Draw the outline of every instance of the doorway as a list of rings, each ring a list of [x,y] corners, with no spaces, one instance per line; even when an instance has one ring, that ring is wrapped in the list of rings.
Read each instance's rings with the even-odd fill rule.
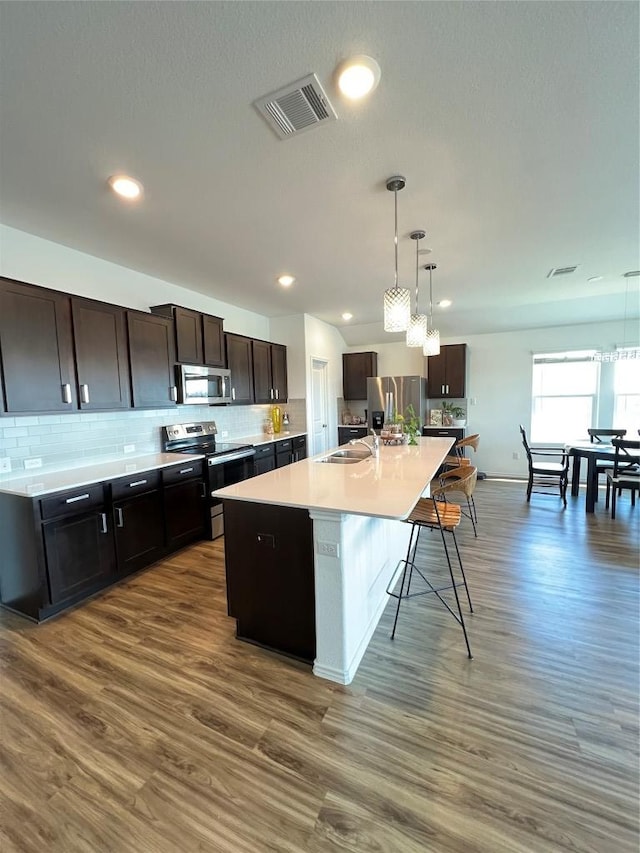
[[[311,392],[310,396],[311,408],[310,416],[311,430],[311,454],[315,455],[324,452],[329,449],[328,414],[329,410],[328,389],[328,361],[320,358],[311,357]]]

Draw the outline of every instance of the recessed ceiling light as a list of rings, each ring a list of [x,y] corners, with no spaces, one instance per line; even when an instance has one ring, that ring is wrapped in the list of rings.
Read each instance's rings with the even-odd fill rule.
[[[295,277],[287,274],[283,274],[278,279],[278,283],[284,287],[288,287],[292,285],[295,281]]]
[[[352,319],[353,318],[353,314],[349,312],[344,312],[342,315],[342,319],[346,321],[348,321]]]
[[[589,283],[594,283],[602,280],[603,276],[599,275],[601,276],[594,276],[587,279],[588,284]]]
[[[635,270],[633,271],[629,271],[623,274],[623,277],[635,277],[640,276],[640,270]]]
[[[375,89],[379,82],[381,74],[380,65],[372,58],[365,55],[359,55],[348,60],[341,64],[338,71],[338,86],[343,95],[351,99],[360,99]]]
[[[135,179],[125,175],[115,175],[108,178],[108,183],[112,190],[120,196],[129,200],[135,200],[141,196],[143,189],[142,184]]]
[[[446,308],[451,306],[452,305],[452,301],[448,299],[445,299],[438,302],[437,305],[442,308]]]

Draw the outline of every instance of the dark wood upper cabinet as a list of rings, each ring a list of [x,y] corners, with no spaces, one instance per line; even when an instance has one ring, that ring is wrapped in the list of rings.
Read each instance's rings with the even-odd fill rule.
[[[80,298],[71,298],[71,304],[79,407],[83,410],[108,410],[129,408],[131,404],[129,369],[126,332],[126,311],[118,306]]]
[[[157,408],[176,406],[177,390],[175,383],[175,373],[174,326],[173,321],[162,316],[141,312],[128,311],[127,316],[132,394],[134,407]]]
[[[225,367],[225,356],[223,342],[223,319],[172,304],[165,304],[150,307],[151,312],[174,320],[175,332],[176,360],[180,363],[195,365],[204,365],[220,367]]]
[[[204,314],[202,317],[203,327],[203,342],[204,362],[206,366],[222,367],[226,367],[226,362],[223,331],[223,322],[222,318]]]
[[[377,376],[377,352],[360,352],[358,353],[343,353],[343,399],[347,401],[354,400],[367,400],[367,378]]]
[[[231,388],[232,404],[250,404],[254,402],[254,383],[253,368],[252,339],[243,336],[225,333],[227,365],[231,375]]]
[[[267,342],[253,339],[252,344],[253,372],[254,388],[254,403],[269,403],[274,401],[275,397],[273,387],[271,359],[271,344]],[[232,374],[232,385],[233,383],[233,372]]]
[[[284,345],[276,344],[271,344],[271,357],[272,377],[275,399],[279,402],[286,402],[288,398],[287,359],[287,350]]]
[[[4,406],[8,413],[22,414],[27,413],[75,411],[77,407],[74,373],[70,299],[68,295],[0,277],[0,354],[2,362]]]
[[[252,345],[254,380],[254,403],[267,403],[286,402],[288,393],[287,382],[287,363],[286,346],[259,340],[253,340]]]
[[[427,357],[427,396],[431,399],[440,397],[444,399],[463,398],[466,392],[466,344],[458,344],[442,346],[439,355]]]

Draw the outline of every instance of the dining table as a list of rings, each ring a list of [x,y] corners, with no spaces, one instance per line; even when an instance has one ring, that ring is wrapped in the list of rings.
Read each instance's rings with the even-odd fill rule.
[[[611,444],[586,440],[577,440],[577,441],[565,443],[565,449],[573,459],[571,477],[571,496],[576,497],[579,493],[579,487],[581,462],[584,457],[587,462],[585,512],[594,513],[598,490],[598,484],[597,463],[602,460],[608,460],[613,465],[615,454],[615,447]]]

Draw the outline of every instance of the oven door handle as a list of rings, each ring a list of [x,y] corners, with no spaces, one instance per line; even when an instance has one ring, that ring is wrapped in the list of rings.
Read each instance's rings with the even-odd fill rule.
[[[210,457],[207,461],[209,466],[212,467],[224,464],[228,462],[240,460],[246,458],[248,459],[255,456],[255,451],[253,448],[247,451],[240,451],[236,453],[232,453],[219,456]]]

